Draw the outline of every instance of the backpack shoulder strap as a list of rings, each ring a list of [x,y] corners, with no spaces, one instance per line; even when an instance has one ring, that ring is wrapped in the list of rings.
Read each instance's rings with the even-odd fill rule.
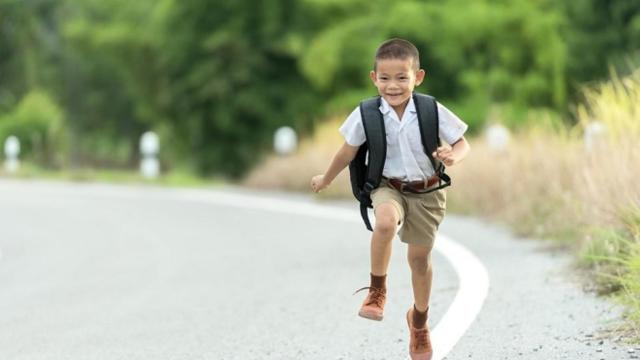
[[[368,155],[368,162],[366,168],[365,180],[359,195],[361,216],[368,230],[373,231],[369,218],[367,209],[372,207],[370,195],[373,190],[378,187],[381,181],[386,158],[387,142],[383,116],[379,109],[381,103],[380,96],[368,99],[360,102],[360,111],[366,138],[366,142],[362,145],[367,147]]]
[[[432,153],[440,146],[439,129],[439,123],[437,105],[435,98],[428,95],[418,93],[414,93],[413,96],[418,118],[422,143],[425,148],[425,152],[430,160],[433,167],[437,173],[443,165],[440,161],[432,156]]]
[[[385,129],[383,116],[379,109],[380,105],[380,96],[368,99],[360,102],[360,110],[364,129],[369,153],[368,158],[367,175],[363,190],[368,193],[379,186],[381,180],[386,157],[387,146]]]

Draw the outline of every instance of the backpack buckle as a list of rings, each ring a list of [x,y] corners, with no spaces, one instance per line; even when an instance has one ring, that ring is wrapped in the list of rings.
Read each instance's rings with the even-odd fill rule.
[[[367,193],[365,194],[370,194],[375,188],[375,187],[372,183],[367,181],[363,185],[363,192]]]

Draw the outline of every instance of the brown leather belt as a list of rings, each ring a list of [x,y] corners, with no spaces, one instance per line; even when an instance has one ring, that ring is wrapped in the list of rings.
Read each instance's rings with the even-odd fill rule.
[[[424,180],[418,181],[405,182],[398,179],[388,178],[386,179],[389,185],[397,190],[401,192],[410,192],[419,193],[423,192],[434,185],[439,183],[440,179],[439,175],[434,175],[429,178]]]

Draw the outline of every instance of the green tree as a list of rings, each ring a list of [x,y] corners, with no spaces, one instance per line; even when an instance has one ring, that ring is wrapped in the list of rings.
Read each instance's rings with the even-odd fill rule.
[[[12,111],[0,117],[0,144],[4,144],[5,139],[11,136],[15,136],[21,141],[21,156],[25,157],[45,166],[61,166],[63,161],[62,155],[65,145],[64,132],[63,113],[58,104],[53,101],[48,94],[40,90],[34,90],[24,96]]]
[[[58,90],[70,112],[70,130],[74,135],[74,150],[77,161],[116,166],[134,166],[138,157],[137,148],[140,134],[156,126],[164,120],[160,110],[164,78],[158,59],[159,42],[154,14],[158,6],[155,1],[89,0],[66,0],[60,12],[64,50],[60,60],[64,79]]]
[[[404,37],[414,42],[421,52],[421,63],[428,75],[422,90],[454,103],[454,109],[473,125],[482,123],[491,103],[505,103],[520,107],[533,106],[552,107],[559,110],[564,108],[566,97],[566,47],[559,34],[559,28],[563,23],[563,16],[546,1],[473,1],[451,0],[443,2],[413,1],[394,2],[370,1],[327,2],[308,0],[309,4],[322,12],[345,13],[340,19],[321,31],[310,41],[309,46],[302,58],[302,69],[319,89],[335,94],[341,104],[344,98],[343,92],[351,93],[350,102],[366,92],[374,94],[366,74],[372,68],[374,48],[383,40],[393,37]]]
[[[56,0],[29,1],[3,0],[0,3],[0,112],[7,111],[13,106],[28,92],[32,89],[46,87],[54,81],[55,66],[53,65],[56,43],[55,36],[51,35],[55,16]]]
[[[571,80],[572,90],[577,90],[583,83],[607,78],[610,74],[610,65],[621,73],[626,73],[640,66],[640,2],[624,0],[575,0],[573,1],[558,1],[557,5],[566,16],[568,20],[562,30],[563,37],[568,45],[568,75]]]
[[[350,110],[360,99],[376,94],[366,73],[372,68],[374,50],[381,41],[395,36],[411,39],[419,48],[428,78],[419,91],[432,93],[477,129],[494,106],[511,111],[508,117],[520,121],[528,110],[567,111],[567,101],[582,83],[607,76],[609,64],[622,73],[637,57],[640,40],[640,3],[622,0],[579,0],[568,2],[545,0],[446,0],[442,1],[410,0],[392,2],[377,0],[268,0],[257,2],[246,0],[136,0],[0,0],[0,127],[12,121],[28,94],[39,92],[61,107],[61,126],[75,165],[135,166],[137,156],[138,137],[149,128],[160,132],[163,143],[163,167],[193,165],[200,173],[239,176],[270,150],[273,130],[282,125],[291,125],[303,133],[311,130],[313,120],[340,111]]]
[[[168,70],[171,103],[168,109],[177,141],[184,141],[183,156],[194,155],[197,168],[201,173],[217,173],[238,176],[259,160],[270,148],[273,131],[280,125],[292,124],[300,130],[307,129],[315,116],[313,111],[316,107],[313,90],[297,69],[297,55],[289,34],[296,25],[298,2],[294,0],[268,0],[257,2],[246,0],[221,0],[211,7],[211,2],[200,0],[170,2],[166,9],[166,19],[162,58]]]

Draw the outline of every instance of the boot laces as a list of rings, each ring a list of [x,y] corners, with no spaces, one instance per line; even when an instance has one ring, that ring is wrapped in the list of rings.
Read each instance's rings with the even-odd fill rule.
[[[363,287],[363,288],[356,290],[353,295],[363,290],[369,289],[368,300],[365,305],[369,305],[374,304],[378,307],[382,307],[385,300],[386,294],[386,290],[381,288],[371,287]]]

